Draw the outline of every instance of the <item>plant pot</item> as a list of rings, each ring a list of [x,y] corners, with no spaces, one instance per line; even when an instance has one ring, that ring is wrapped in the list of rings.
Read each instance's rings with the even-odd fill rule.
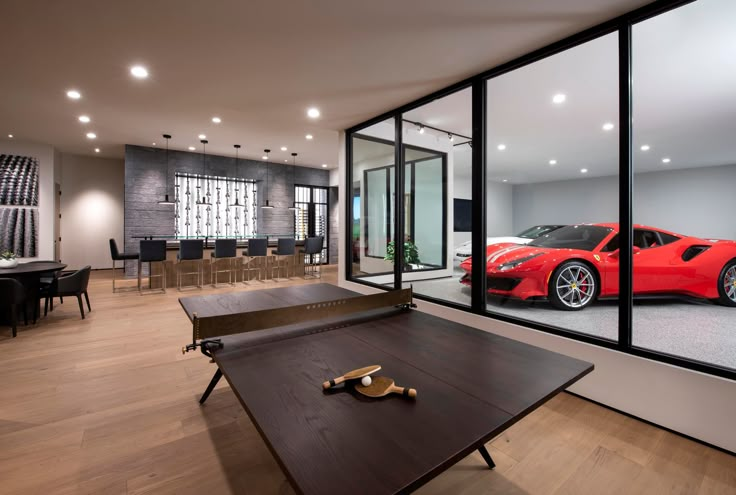
[[[15,259],[0,259],[0,268],[13,268],[17,266],[18,264],[18,260],[14,258]]]

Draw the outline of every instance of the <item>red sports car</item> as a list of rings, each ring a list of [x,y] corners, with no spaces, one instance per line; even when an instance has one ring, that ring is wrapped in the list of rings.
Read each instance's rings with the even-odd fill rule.
[[[490,294],[526,300],[535,299],[548,299],[555,307],[565,310],[579,310],[585,308],[598,298],[616,298],[619,290],[619,246],[618,223],[572,225],[551,232],[526,245],[500,244],[487,246],[487,289]],[[699,239],[636,224],[633,233],[633,288],[635,296],[656,295],[682,295],[712,300],[726,306],[736,307],[736,241]],[[460,282],[470,286],[471,259],[466,259],[460,266],[466,273]]]

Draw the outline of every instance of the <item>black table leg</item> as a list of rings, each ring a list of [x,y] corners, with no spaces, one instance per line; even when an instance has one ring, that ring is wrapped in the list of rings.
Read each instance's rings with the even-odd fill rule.
[[[199,402],[202,404],[205,402],[217,384],[222,376],[222,373],[218,366],[218,368],[215,373],[206,389]]]
[[[495,464],[492,458],[489,453],[485,447],[486,446],[481,446],[478,450],[490,469],[494,469],[496,465]]]

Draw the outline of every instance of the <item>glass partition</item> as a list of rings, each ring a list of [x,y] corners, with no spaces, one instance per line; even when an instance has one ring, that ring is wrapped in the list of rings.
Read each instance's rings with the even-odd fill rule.
[[[729,204],[736,182],[736,39],[733,21],[736,17],[736,2],[729,0],[701,0],[632,26],[634,192],[633,199],[634,236],[633,279],[635,302],[633,309],[632,341],[634,346],[736,370],[736,334],[733,323],[736,307],[736,226]]]
[[[364,129],[351,136],[351,164],[350,205],[352,225],[351,234],[351,254],[350,273],[352,277],[378,284],[393,286],[393,263],[390,257],[390,246],[394,239],[396,212],[394,206],[396,186],[394,137],[395,133],[394,119],[389,119]]]
[[[487,81],[487,221],[486,258],[480,261],[486,268],[488,311],[613,340],[618,339],[618,262],[616,241],[619,203],[618,192],[618,35],[609,34]],[[470,286],[471,258],[460,264],[466,275],[461,282]]]

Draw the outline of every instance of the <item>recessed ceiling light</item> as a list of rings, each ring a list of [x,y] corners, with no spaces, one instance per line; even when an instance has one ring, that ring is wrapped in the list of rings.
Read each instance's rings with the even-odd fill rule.
[[[95,133],[91,132],[90,132],[86,134],[86,137],[89,139],[95,139],[97,137]]]
[[[640,147],[641,151],[646,151],[650,150],[650,146],[648,145],[643,145]]]
[[[82,115],[78,117],[78,120],[83,123],[88,123],[91,121],[90,117],[85,115]]]
[[[503,179],[503,180],[501,181],[505,183],[509,181],[507,179]]]
[[[281,149],[281,151],[287,151],[287,147],[285,146],[283,146],[279,149]]]
[[[552,101],[556,104],[561,104],[565,102],[566,100],[566,95],[561,93],[559,93],[554,95]]]
[[[605,131],[610,131],[614,129],[614,124],[609,122],[603,124],[602,129]]]
[[[133,76],[139,79],[144,79],[148,77],[148,71],[145,67],[138,65],[131,67],[130,71]]]
[[[326,164],[322,164],[323,169],[324,168],[326,168],[329,166]]]
[[[549,161],[549,165],[553,166],[557,164],[557,160],[553,159],[552,159],[550,160]]]
[[[221,118],[215,116],[211,119],[213,123],[218,124],[222,122]]]
[[[8,134],[8,138],[12,139],[14,137],[13,134]]]
[[[579,170],[581,171],[580,172],[584,174],[588,172],[588,169],[587,168],[583,168]]]
[[[504,144],[499,144],[497,147],[498,150],[500,151],[504,151],[506,149],[506,145]]]
[[[309,108],[307,112],[308,117],[315,119],[320,117],[320,113],[319,109],[312,107],[313,108]]]
[[[671,159],[667,157],[666,157],[662,159],[662,163],[665,163],[666,164],[671,162]]]
[[[286,159],[283,161],[288,163],[288,159]]]
[[[313,135],[309,134],[308,134],[304,137],[308,140],[312,140],[313,139]]]
[[[208,137],[204,134],[199,134],[198,137],[200,140],[205,139]]]
[[[69,99],[79,99],[81,98],[81,94],[79,91],[75,90],[70,90],[66,93]]]
[[[152,145],[155,146],[156,146],[156,142],[153,142]]]
[[[263,160],[267,160],[270,158],[266,155],[263,155],[262,158]]]
[[[189,145],[188,150],[193,151],[197,150],[196,149],[194,146],[190,146]]]
[[[95,153],[99,153],[100,152],[100,148],[96,148],[94,149]]]

